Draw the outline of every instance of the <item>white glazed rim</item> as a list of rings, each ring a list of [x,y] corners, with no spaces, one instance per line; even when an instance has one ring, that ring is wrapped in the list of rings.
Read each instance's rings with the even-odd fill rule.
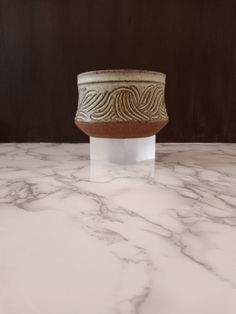
[[[164,73],[153,71],[133,69],[108,69],[106,70],[102,70],[85,72],[78,75],[77,76],[77,80],[78,84],[98,83],[107,82],[117,82],[122,81],[124,82],[128,81],[147,82],[160,82],[165,83],[165,80],[166,76]]]

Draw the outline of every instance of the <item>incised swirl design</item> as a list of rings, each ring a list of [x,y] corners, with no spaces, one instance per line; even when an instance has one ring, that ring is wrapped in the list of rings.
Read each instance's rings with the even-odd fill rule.
[[[113,121],[121,122],[144,121],[162,121],[168,119],[164,97],[164,83],[156,83],[147,86],[142,92],[134,85],[123,87],[117,87],[110,91],[100,92],[96,90],[88,90],[84,92],[79,89],[79,106],[76,118],[77,120],[87,122],[95,121],[100,122],[115,122]]]

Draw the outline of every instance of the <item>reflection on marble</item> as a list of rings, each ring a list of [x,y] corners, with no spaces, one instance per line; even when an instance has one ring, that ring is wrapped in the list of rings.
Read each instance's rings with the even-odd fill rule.
[[[121,166],[90,163],[88,159],[89,152],[87,144],[0,144],[0,314],[184,314],[236,314],[236,144],[157,144],[157,161]]]

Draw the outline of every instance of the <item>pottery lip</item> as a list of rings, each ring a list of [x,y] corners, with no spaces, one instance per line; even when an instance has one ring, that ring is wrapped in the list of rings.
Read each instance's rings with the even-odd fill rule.
[[[166,76],[164,73],[153,71],[146,70],[130,69],[108,69],[104,70],[100,70],[84,72],[77,75],[77,81],[78,85],[82,84],[110,82],[110,83],[115,82],[127,82],[134,81],[142,83],[143,82],[158,82],[165,83],[165,80]]]

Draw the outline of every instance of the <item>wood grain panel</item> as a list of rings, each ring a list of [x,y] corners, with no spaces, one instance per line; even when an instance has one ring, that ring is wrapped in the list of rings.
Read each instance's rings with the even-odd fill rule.
[[[176,142],[186,141],[207,142],[215,141],[235,142],[236,135],[236,0],[200,0],[196,1],[182,0],[118,0],[0,0],[0,141],[26,142],[30,141],[69,142],[83,142],[89,139],[73,124],[77,101],[76,74],[84,71],[109,68],[137,68],[160,71],[167,74],[166,100],[170,121],[167,127],[159,133],[158,140]]]

